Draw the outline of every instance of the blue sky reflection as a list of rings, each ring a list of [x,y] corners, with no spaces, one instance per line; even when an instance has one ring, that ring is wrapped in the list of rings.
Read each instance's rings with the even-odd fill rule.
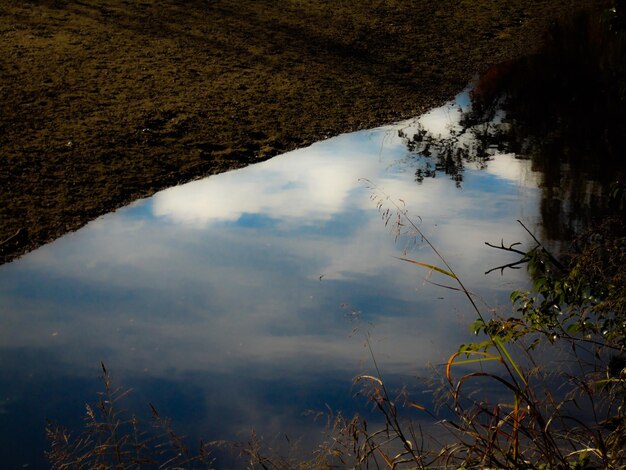
[[[169,189],[99,219],[17,261],[0,267],[0,366],[3,370],[5,396],[0,404],[0,420],[12,420],[36,399],[33,387],[58,391],[59,377],[70,389],[71,405],[56,396],[22,419],[24,425],[42,429],[45,416],[74,422],[85,401],[92,400],[99,363],[104,361],[123,385],[137,388],[137,401],[160,403],[176,422],[177,416],[188,428],[187,432],[229,438],[253,428],[270,434],[282,431],[315,433],[299,413],[310,407],[349,407],[352,377],[372,368],[363,337],[369,332],[380,366],[389,376],[410,377],[424,373],[426,365],[442,363],[469,336],[468,327],[475,317],[460,295],[425,283],[425,272],[396,259],[404,248],[384,226],[362,178],[369,179],[396,199],[402,199],[422,228],[476,293],[492,306],[506,308],[508,292],[525,279],[524,273],[483,276],[485,270],[503,263],[504,254],[484,246],[484,241],[517,241],[524,238],[514,219],[521,218],[533,225],[538,222],[536,180],[526,161],[498,154],[485,170],[466,170],[462,190],[444,176],[415,184],[411,156],[396,133],[415,124],[408,122],[330,139],[257,165]],[[458,122],[458,112],[450,105],[422,117],[422,124],[441,134]],[[0,458],[15,452],[20,433],[4,436]],[[437,261],[420,243],[409,255],[425,262]]]

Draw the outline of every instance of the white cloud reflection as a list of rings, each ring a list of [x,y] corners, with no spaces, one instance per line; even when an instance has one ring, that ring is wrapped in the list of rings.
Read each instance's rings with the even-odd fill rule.
[[[375,159],[378,149],[374,148],[361,136],[345,136],[318,143],[308,148],[280,156],[266,162],[234,172],[225,173],[160,192],[153,197],[153,211],[155,215],[180,223],[204,226],[212,221],[238,221],[243,214],[262,214],[285,223],[307,224],[330,219],[334,214],[345,210],[350,192],[357,187],[359,175],[369,175],[379,171],[379,165]],[[381,135],[385,130],[380,130],[375,133]]]

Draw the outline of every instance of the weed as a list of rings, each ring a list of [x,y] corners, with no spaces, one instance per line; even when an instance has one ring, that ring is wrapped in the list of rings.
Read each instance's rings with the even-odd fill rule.
[[[454,418],[441,422],[450,432],[454,442],[437,450],[414,450],[415,435],[410,424],[401,424],[398,408],[391,399],[372,356],[378,376],[363,376],[358,379],[368,383],[370,398],[386,420],[385,432],[392,435],[387,442],[400,441],[404,450],[392,457],[382,449],[376,448],[387,465],[393,468],[406,464],[419,467],[434,465],[462,467],[533,468],[622,468],[626,463],[623,448],[626,443],[626,359],[624,345],[624,311],[614,309],[623,294],[617,287],[607,290],[580,266],[589,254],[577,256],[566,265],[560,262],[535,238],[536,246],[527,253],[502,243],[499,248],[522,254],[534,284],[534,292],[514,292],[511,298],[517,314],[508,318],[497,316],[487,318],[452,267],[412,220],[403,204],[392,199],[380,188],[368,183],[386,224],[392,221],[397,236],[413,235],[430,247],[440,262],[440,267],[405,257],[401,259],[451,279],[456,286],[450,286],[465,296],[478,318],[474,325],[475,333],[483,335],[484,340],[462,346],[450,358],[445,366],[444,405]],[[557,352],[562,354],[562,362],[556,371],[546,360]],[[453,370],[471,364],[479,369],[456,376]],[[427,411],[424,406],[405,401],[408,405],[424,411],[436,418],[435,412]],[[485,384],[500,391],[493,399],[485,390]],[[613,276],[620,275],[621,269],[613,269]],[[371,432],[368,437],[373,438],[379,433]]]
[[[53,423],[47,423],[46,432],[51,445],[47,455],[53,469],[114,469],[165,468],[172,469],[195,468],[209,468],[212,462],[207,445],[201,442],[197,452],[192,452],[181,437],[174,432],[168,419],[162,417],[154,406],[150,403],[150,409],[152,416],[152,433],[144,430],[136,416],[128,413],[119,407],[121,401],[131,391],[113,386],[108,370],[101,364],[104,389],[95,405],[86,404],[85,429],[77,436],[72,436],[65,428]]]

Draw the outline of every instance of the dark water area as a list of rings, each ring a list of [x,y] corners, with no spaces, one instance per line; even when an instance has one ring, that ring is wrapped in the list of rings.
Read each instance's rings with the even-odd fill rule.
[[[474,108],[467,118],[468,122],[483,121],[500,109],[506,113],[507,129],[495,136],[496,141],[511,151],[531,158],[533,171],[541,172],[543,237],[555,240],[566,240],[586,229],[611,211],[609,194],[612,184],[619,181],[623,183],[626,169],[626,36],[619,16],[608,11],[604,17],[577,16],[568,23],[555,26],[551,32],[546,45],[540,52],[523,60],[494,67],[479,82],[474,92]]]
[[[570,29],[556,28],[546,50],[522,61],[496,66],[453,102],[411,121],[330,139],[257,165],[165,190],[100,219],[0,269],[0,459],[7,468],[45,468],[45,421],[56,421],[78,432],[86,406],[102,390],[100,361],[105,363],[117,385],[132,389],[123,406],[149,421],[148,403],[154,404],[189,441],[221,439],[246,442],[253,429],[269,445],[287,449],[285,433],[309,452],[320,441],[324,421],[311,418],[317,412],[365,413],[374,423],[378,419],[351,381],[356,375],[374,373],[366,337],[391,388],[407,387],[426,404],[432,395],[433,367],[442,365],[460,344],[475,339],[469,328],[475,316],[459,294],[432,284],[443,280],[396,259],[410,245],[409,257],[434,265],[438,261],[420,240],[394,234],[371,199],[382,195],[362,181],[367,179],[404,207],[483,303],[498,312],[510,311],[509,292],[530,285],[525,270],[483,273],[511,261],[510,256],[486,246],[484,242],[529,242],[517,219],[544,239],[564,241],[590,226],[596,218],[612,210],[606,198],[612,184],[624,176],[625,135],[623,37],[591,19],[579,18]],[[223,450],[217,450],[224,466],[233,465]]]
[[[458,182],[462,182],[464,165],[469,162],[485,166],[490,158],[490,151],[510,152],[532,161],[532,171],[540,173],[542,228],[542,239],[566,241],[592,226],[598,220],[614,211],[609,193],[616,182],[624,182],[626,167],[626,37],[622,11],[606,11],[604,16],[577,16],[568,22],[555,25],[549,34],[543,49],[528,57],[494,66],[478,79],[471,93],[472,107],[462,115],[459,134],[443,139],[422,130],[411,136],[406,136],[407,146],[415,152],[432,154],[434,158],[416,173],[418,183],[440,171]],[[471,148],[459,142],[459,136],[470,133],[475,143]]]

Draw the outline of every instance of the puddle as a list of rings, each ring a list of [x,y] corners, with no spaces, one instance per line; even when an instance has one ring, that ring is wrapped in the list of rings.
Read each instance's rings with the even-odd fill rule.
[[[374,371],[364,338],[368,337],[387,384],[412,386],[416,394],[424,392],[415,377],[433,376],[428,364],[441,365],[460,344],[474,339],[468,330],[475,315],[460,295],[429,283],[446,281],[397,259],[410,239],[396,239],[377,207],[368,180],[403,207],[481,301],[496,309],[509,309],[509,293],[527,282],[525,270],[483,274],[491,268],[514,261],[505,253],[486,247],[484,243],[526,241],[516,218],[547,240],[565,240],[600,214],[612,181],[623,175],[624,127],[620,82],[604,76],[626,51],[623,39],[609,47],[602,46],[601,31],[592,22],[575,24],[573,36],[557,28],[547,50],[513,64],[500,64],[478,81],[473,111],[465,92],[452,103],[413,121],[337,137],[253,166],[170,189],[104,217],[12,263],[0,266],[0,430],[0,460],[8,466],[46,467],[41,454],[45,450],[44,425],[47,418],[79,430],[85,403],[94,401],[99,390],[100,361],[106,364],[116,384],[132,389],[127,407],[140,414],[151,402],[173,421],[176,430],[190,438],[248,440],[252,428],[269,443],[284,443],[284,434],[315,447],[324,424],[313,420],[307,411],[342,410],[346,416],[370,408],[354,394],[353,377]],[[426,263],[440,264],[418,239],[408,256]],[[576,42],[582,30],[588,37],[584,47]]]
[[[423,179],[415,175],[430,161],[409,150],[408,139],[424,127],[434,135],[457,133],[461,112],[468,104],[467,92],[452,103],[411,122],[340,136],[250,167],[172,188],[101,218],[15,262],[0,267],[2,431],[1,460],[17,464],[42,465],[32,456],[45,449],[44,424],[46,418],[79,428],[85,402],[95,401],[100,361],[104,362],[118,385],[134,389],[128,403],[140,413],[150,401],[173,420],[176,430],[193,438],[246,440],[252,428],[269,441],[287,432],[315,444],[323,425],[302,414],[308,410],[342,409],[348,415],[364,403],[353,397],[352,378],[373,368],[363,340],[368,334],[380,367],[390,383],[415,383],[414,376],[431,375],[428,364],[442,364],[460,343],[472,339],[467,328],[475,317],[459,294],[428,284],[425,272],[398,260],[404,246],[383,222],[363,178],[374,183],[396,201],[402,201],[426,235],[441,250],[469,287],[495,308],[508,306],[508,292],[526,281],[523,270],[504,276],[482,273],[510,259],[483,242],[523,241],[524,235],[514,220],[522,219],[532,228],[539,222],[537,178],[528,161],[491,149],[489,165],[466,163],[461,179],[436,173]],[[429,251],[419,242],[409,255],[424,262],[436,262]]]

